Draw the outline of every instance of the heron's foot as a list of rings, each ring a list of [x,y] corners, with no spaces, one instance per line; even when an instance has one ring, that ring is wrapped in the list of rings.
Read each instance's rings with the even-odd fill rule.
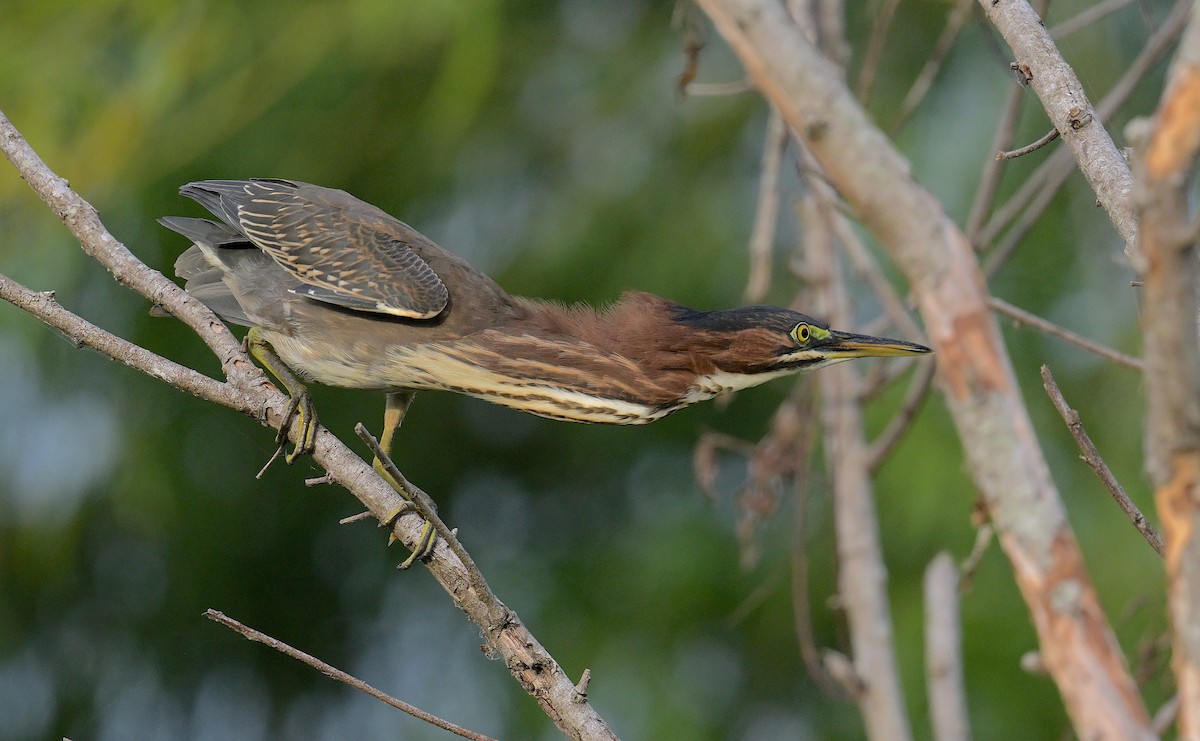
[[[280,451],[286,448],[293,417],[296,417],[297,437],[293,450],[285,456],[285,461],[289,466],[299,457],[312,452],[315,445],[315,437],[318,423],[311,396],[303,387],[292,389],[288,407],[284,415],[284,420],[279,429],[276,439]]]
[[[423,560],[432,554],[436,541],[436,532],[430,520],[425,520],[416,545],[407,559],[398,565],[398,569],[406,570],[419,560]],[[377,459],[375,468],[392,487],[405,498],[380,524],[389,529],[389,545],[397,540],[393,527],[398,519],[408,511],[417,509],[416,505],[408,498],[408,494],[395,484],[391,476],[384,470]]]

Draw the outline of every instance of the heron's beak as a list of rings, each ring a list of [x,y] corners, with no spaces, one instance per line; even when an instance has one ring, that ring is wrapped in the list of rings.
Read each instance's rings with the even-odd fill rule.
[[[901,340],[831,330],[832,342],[821,347],[821,351],[829,358],[846,359],[864,357],[877,357],[900,356],[931,353],[931,349],[922,345]]]

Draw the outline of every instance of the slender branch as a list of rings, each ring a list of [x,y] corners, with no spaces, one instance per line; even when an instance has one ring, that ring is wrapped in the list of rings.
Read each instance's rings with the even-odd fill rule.
[[[865,104],[869,99],[874,85],[888,35],[895,12],[899,4],[899,0],[879,0],[879,6],[873,18],[875,18],[858,80],[857,91],[858,100]]]
[[[909,385],[900,409],[884,429],[872,443],[868,452],[868,467],[872,473],[876,472],[915,420],[917,412],[922,406],[930,391],[937,366],[933,363],[925,363],[920,366]]]
[[[275,389],[241,351],[240,343],[214,314],[157,271],[146,266],[108,232],[92,207],[46,166],[12,124],[0,112],[0,147],[28,184],[66,224],[80,242],[83,250],[111,271],[118,282],[137,291],[192,327],[219,357],[230,387],[239,395],[231,399],[232,407],[277,427],[290,421],[283,417],[289,399]],[[488,593],[472,588],[467,566],[447,547],[436,547],[426,566],[463,612],[479,627],[490,648],[503,658],[510,672],[534,698],[562,732],[572,739],[612,739],[611,731],[555,661],[509,608]],[[364,461],[326,429],[318,429],[312,458],[329,473],[331,480],[347,488],[381,523],[394,519],[393,534],[411,548],[418,544],[424,519],[412,512],[395,519],[392,514],[406,501],[388,485]]]
[[[940,388],[967,455],[969,469],[984,499],[1033,618],[1047,664],[1080,737],[1149,739],[1149,718],[1094,590],[1036,437],[996,323],[989,310],[984,283],[969,243],[932,194],[914,182],[911,167],[845,87],[839,72],[815,50],[774,0],[697,0],[743,63],[750,77],[819,161],[826,176],[884,246],[910,281],[932,345],[939,355]]]
[[[855,230],[846,216],[839,209],[831,216],[832,226],[852,264],[856,272],[864,278],[880,301],[890,322],[915,341],[924,338],[924,333],[911,314],[911,309],[893,286],[876,259]]]
[[[1018,324],[1027,325],[1109,360],[1141,372],[1146,369],[1141,359],[1125,354],[1102,345],[1040,317],[993,296],[989,298],[989,304],[993,309],[1010,317]]]
[[[933,738],[937,741],[966,741],[970,736],[964,685],[959,602],[959,574],[951,556],[943,552],[934,557],[925,571],[924,582],[925,612],[925,665]]]
[[[686,88],[686,95],[690,97],[717,96],[733,95],[752,91],[753,87],[749,82],[743,81],[705,83],[689,83]]]
[[[0,298],[35,316],[67,338],[77,347],[89,347],[102,353],[110,358],[200,398],[225,406],[249,412],[251,407],[244,395],[237,392],[231,385],[218,381],[111,334],[64,308],[55,300],[53,292],[36,292],[0,273]]]
[[[1029,69],[1029,85],[1039,97],[1054,128],[1062,134],[1078,166],[1125,242],[1131,243],[1136,239],[1137,225],[1130,196],[1133,182],[1129,168],[1087,98],[1079,81],[1054,44],[1036,12],[1023,0],[995,3],[990,0],[980,0],[980,4],[989,19],[1003,35],[1022,70]]]
[[[780,179],[783,158],[788,140],[788,132],[778,114],[773,111],[769,115],[762,156],[758,198],[754,224],[748,248],[750,264],[744,296],[749,303],[760,303],[770,287],[772,260],[772,250],[776,235],[780,204]]]
[[[491,737],[464,728],[425,711],[417,707],[388,695],[357,678],[285,643],[237,621],[214,609],[207,609],[202,615],[233,630],[249,640],[261,643],[292,658],[310,666],[331,678],[344,683],[412,716],[429,724],[473,741],[497,741]]]
[[[941,33],[926,61],[900,104],[899,110],[889,127],[889,134],[894,137],[921,103],[931,88],[947,56],[970,18],[973,7],[973,0],[957,0],[948,17]]]
[[[960,567],[960,575],[959,587],[962,592],[967,591],[972,583],[976,572],[985,554],[995,539],[995,529],[993,525],[985,520],[977,524],[976,534],[972,549]],[[977,517],[972,519],[983,519],[987,515],[981,515],[977,513]]]
[[[1052,200],[1053,196],[1075,169],[1069,149],[1062,148],[1052,154],[992,216],[986,225],[972,242],[980,247],[993,243],[1015,218],[1022,217],[1022,226],[1010,234],[1006,245],[997,248],[998,254],[989,255],[989,265],[985,267],[985,274],[991,276]],[[1177,0],[1170,13],[1148,39],[1138,55],[1096,107],[1096,114],[1100,121],[1107,121],[1125,102],[1148,72],[1167,52],[1178,37],[1186,23],[1193,0]],[[1014,85],[1016,93],[1024,89]]]
[[[981,231],[988,213],[992,210],[1003,171],[1004,162],[990,155],[985,162],[975,192],[964,229],[969,241],[977,250],[982,246]],[[989,151],[993,152],[1002,150],[1010,146],[1015,134],[1025,96],[1023,87],[1016,85],[1012,85],[1002,109]]]
[[[998,160],[1005,160],[1014,159],[1023,156],[1039,149],[1060,137],[1060,132],[1056,129],[1052,129],[1038,139],[1031,143],[1013,150],[1004,151],[1000,151],[994,156]]]
[[[820,690],[830,698],[849,699],[844,685],[833,678],[827,670],[813,635],[809,576],[808,529],[809,502],[811,493],[810,461],[815,435],[807,431],[801,442],[802,449],[795,457],[797,466],[802,467],[793,477],[793,511],[791,561],[791,599],[794,627],[801,656],[809,675]],[[809,418],[813,410],[816,384],[806,382],[802,391],[784,403],[799,406],[804,418]]]
[[[366,443],[373,453],[382,463],[385,470],[409,496],[409,500],[414,506],[418,514],[433,526],[437,533],[447,544],[464,565],[472,588],[481,595],[486,595],[489,601],[498,601],[475,563],[458,538],[455,531],[451,530],[440,517],[430,496],[407,479],[361,422],[355,425],[355,433]]]
[[[1092,468],[1134,526],[1150,545],[1161,557],[1164,553],[1163,543],[1158,534],[1140,510],[1132,501],[1102,458],[1083,426],[1077,411],[1069,406],[1048,367],[1043,364],[1041,371],[1044,387],[1054,406],[1067,425],[1080,450],[1082,459]]]
[[[1074,16],[1051,27],[1048,32],[1053,39],[1058,40],[1085,28],[1113,13],[1133,3],[1136,0],[1104,0],[1082,10]]]

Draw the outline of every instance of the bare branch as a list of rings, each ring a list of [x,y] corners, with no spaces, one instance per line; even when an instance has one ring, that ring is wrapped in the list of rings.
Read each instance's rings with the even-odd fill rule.
[[[749,76],[819,161],[826,176],[879,239],[911,282],[933,347],[939,354],[940,387],[967,454],[971,474],[983,495],[1036,626],[1047,663],[1080,737],[1150,738],[1149,719],[1098,600],[1036,438],[995,321],[990,312],[983,281],[969,243],[930,192],[914,183],[910,166],[847,90],[838,72],[811,45],[778,4],[769,0],[697,0],[746,67]]]
[[[984,271],[987,276],[992,276],[1047,207],[1055,194],[1074,170],[1070,150],[1063,148],[1053,153],[992,216],[986,225],[972,241],[978,247],[994,243],[1015,218],[1022,217],[1020,226],[1011,230],[1005,241],[990,255]],[[1108,120],[1124,103],[1151,68],[1170,49],[1185,25],[1192,0],[1177,0],[1171,12],[1147,40],[1139,54],[1096,107],[1096,115],[1100,121]],[[1014,86],[1019,93],[1023,88]]]
[[[1131,243],[1136,239],[1137,226],[1130,197],[1133,182],[1129,168],[1085,95],[1082,85],[1057,49],[1038,16],[1024,0],[1001,3],[979,0],[988,18],[1002,34],[1012,50],[1021,69],[1029,71],[1029,84],[1041,100],[1054,128],[1062,134],[1077,164],[1126,243]]]
[[[219,357],[229,385],[236,393],[233,407],[277,427],[290,421],[282,417],[288,406],[287,397],[275,390],[242,351],[238,341],[217,317],[163,275],[142,263],[107,231],[93,208],[45,165],[6,117],[0,112],[0,147],[29,185],[67,225],[87,253],[111,271],[118,282],[134,289],[191,326]],[[614,735],[588,702],[576,692],[572,681],[511,610],[489,593],[474,589],[465,564],[442,542],[427,561],[428,569],[455,602],[481,630],[490,648],[503,658],[508,669],[565,735],[575,739],[612,739]],[[326,429],[318,429],[312,458],[328,472],[332,480],[347,488],[380,522],[388,522],[405,500],[373,471],[371,467]],[[412,511],[394,520],[394,535],[411,548],[419,541],[424,520]]]
[[[772,111],[769,116],[762,157],[758,199],[754,224],[749,245],[750,267],[744,297],[750,303],[761,302],[770,287],[772,255],[780,209],[780,176],[789,134],[778,114]]]
[[[868,453],[868,466],[872,474],[876,471],[898,443],[916,418],[916,414],[923,404],[931,388],[937,364],[928,363],[919,367],[910,383],[899,411],[872,443]]]
[[[55,299],[52,292],[36,292],[0,273],[0,298],[35,316],[59,332],[78,347],[87,347],[97,350],[112,359],[205,400],[249,413],[252,406],[245,397],[228,384],[217,381],[190,368],[185,367],[116,336],[89,322],[62,307]]]
[[[931,87],[949,52],[958,38],[970,17],[973,6],[972,0],[956,0],[954,7],[948,16],[944,27],[934,47],[900,105],[899,111],[889,127],[889,133],[894,136],[902,127],[924,99]]]
[[[1081,451],[1081,458],[1093,469],[1137,530],[1160,556],[1164,554],[1163,544],[1159,536],[1140,510],[1128,496],[1101,456],[1083,427],[1077,411],[1070,407],[1066,401],[1047,366],[1043,365],[1041,371],[1044,387],[1057,411],[1063,419]]]
[[[243,624],[214,609],[208,609],[202,615],[237,632],[247,639],[261,643],[305,664],[310,666],[331,678],[344,683],[416,718],[437,727],[473,741],[496,741],[491,737],[480,734],[452,723],[384,693],[359,679],[281,641]]]
[[[857,96],[860,102],[866,103],[869,99],[876,79],[883,52],[894,15],[900,0],[879,0],[879,5],[875,14],[875,18],[860,72],[857,88]]]
[[[1142,360],[1099,344],[1049,321],[993,296],[989,298],[989,303],[992,308],[1012,318],[1018,325],[1022,324],[1030,326],[1111,361],[1139,371],[1144,371],[1144,364]]]
[[[933,738],[939,741],[965,741],[970,738],[963,674],[959,601],[959,575],[952,557],[946,553],[940,553],[929,563],[924,576],[926,678]]]
[[[813,636],[809,579],[807,535],[808,529],[808,504],[810,496],[810,489],[808,476],[796,475],[793,485],[794,497],[792,530],[793,538],[791,556],[792,575],[791,584],[791,600],[793,615],[793,624],[803,662],[811,678],[826,696],[839,699],[850,699],[843,684],[830,675]],[[803,402],[811,407],[812,395],[810,390]],[[806,455],[804,466],[808,459]]]
[[[1057,40],[1076,32],[1131,4],[1135,0],[1104,0],[1084,9],[1074,16],[1050,28],[1049,33],[1052,38]]]
[[[1059,133],[1057,129],[1051,129],[1049,132],[1033,142],[1014,150],[1000,151],[995,156],[997,160],[1003,160],[1014,159],[1023,156],[1039,149],[1045,146],[1059,137]]]
[[[992,209],[1005,163],[990,155],[984,164],[964,229],[970,242],[977,250],[982,247],[981,236],[985,218]],[[1020,86],[1012,84],[1000,115],[989,151],[1000,151],[1011,145],[1019,119],[1024,99],[1024,89]]]

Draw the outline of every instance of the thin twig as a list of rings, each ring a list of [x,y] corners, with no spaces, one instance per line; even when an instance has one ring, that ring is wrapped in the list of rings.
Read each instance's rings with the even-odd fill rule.
[[[889,127],[889,134],[894,137],[925,98],[954,43],[958,38],[970,17],[974,4],[974,0],[957,0],[934,47],[901,103],[897,114]]]
[[[869,99],[875,82],[890,28],[899,0],[879,0],[880,6],[874,15],[875,19],[858,80],[856,95],[861,104],[865,105]]]
[[[976,250],[981,248],[980,233],[985,219],[993,206],[1003,170],[1004,162],[991,156],[985,161],[964,229],[969,240]],[[1010,89],[999,118],[989,151],[999,151],[1008,147],[1014,138],[1024,99],[1024,89],[1014,84]]]
[[[1033,142],[1029,144],[1013,150],[1003,151],[999,151],[995,156],[997,160],[1005,160],[1014,159],[1023,156],[1039,149],[1060,137],[1060,132],[1056,129],[1052,129],[1041,137]]]
[[[51,292],[35,291],[0,273],[0,297],[17,307],[32,314],[63,335],[77,347],[88,347],[98,351],[115,361],[131,367],[202,399],[237,409],[245,400],[231,385],[218,381],[127,341],[108,332],[62,307]]]
[[[279,640],[241,623],[214,609],[207,609],[202,615],[233,630],[246,638],[263,644],[310,666],[331,678],[344,683],[416,718],[437,727],[473,741],[497,741],[491,737],[475,732],[452,723],[384,693],[359,679]]]
[[[438,515],[436,505],[426,493],[407,479],[363,424],[356,423],[355,431],[381,463],[384,469],[409,497],[408,501],[413,505],[416,513],[432,525],[437,533],[447,544],[463,564],[466,569],[471,586],[481,593],[491,593],[485,579],[470,555],[462,545],[455,533]]]
[[[1144,362],[1140,359],[1117,351],[1095,342],[1069,330],[993,296],[989,298],[989,304],[993,309],[1010,317],[1018,323],[1027,325],[1109,360],[1141,372],[1145,370]]]
[[[1034,223],[1075,168],[1070,152],[1065,147],[1055,152],[1032,173],[1018,189],[992,216],[973,241],[977,248],[994,243],[1014,219],[1021,215],[1023,224]],[[1107,121],[1125,102],[1146,74],[1170,49],[1182,31],[1193,3],[1189,0],[1177,0],[1171,12],[1148,39],[1137,56],[1096,107],[1095,117],[1100,121]],[[992,275],[1002,261],[997,261],[985,273]],[[1036,198],[1037,206],[1029,206]]]
[[[754,224],[748,248],[750,260],[747,283],[744,294],[748,303],[760,303],[771,286],[772,250],[776,235],[780,204],[780,179],[783,157],[788,143],[789,133],[778,113],[772,110],[769,115],[762,156],[758,198]]]
[[[1179,695],[1175,694],[1165,702],[1154,714],[1152,720],[1152,727],[1155,733],[1161,736],[1166,734],[1175,723],[1179,710]]]
[[[917,411],[921,408],[931,388],[937,365],[931,361],[920,365],[907,390],[900,410],[871,444],[868,453],[868,464],[870,472],[875,473],[915,420]]]
[[[798,471],[793,479],[793,512],[791,562],[791,600],[794,628],[802,660],[811,679],[826,696],[839,699],[850,699],[843,684],[829,675],[813,634],[809,576],[808,531],[809,502],[812,490],[811,478],[808,474],[811,467],[811,448],[815,435],[808,433],[806,437],[804,454],[797,456]],[[809,383],[802,402],[807,410],[812,411],[815,386]]]
[[[863,277],[879,299],[891,323],[914,341],[919,341],[924,337],[924,333],[910,312],[908,307],[885,274],[878,261],[864,243],[841,208],[830,214],[831,225],[839,239],[856,272]]]
[[[1082,425],[1078,412],[1068,405],[1048,366],[1043,365],[1040,372],[1046,392],[1076,441],[1081,453],[1082,460],[1095,471],[1118,505],[1150,545],[1161,557],[1164,553],[1164,547],[1161,538],[1140,510],[1132,501],[1105,462]]]
[[[1131,4],[1135,0],[1104,0],[1086,8],[1074,16],[1053,26],[1049,30],[1051,37],[1057,40],[1076,32],[1100,20],[1106,16]]]
[[[690,83],[686,88],[686,94],[690,97],[713,96],[721,96],[737,94],[753,91],[753,85],[747,80],[740,81],[707,83]]]
[[[1003,36],[1016,57],[1016,62],[1041,102],[1053,128],[1063,133],[1065,148],[1072,153],[1075,163],[1126,244],[1131,245],[1136,238],[1137,226],[1131,195],[1133,184],[1132,174],[1101,119],[1097,116],[1074,70],[1068,65],[1042,25],[1041,16],[1025,1],[998,3],[981,0],[980,4],[989,20]]]
[[[975,573],[988,549],[995,539],[995,528],[991,523],[984,521],[977,526],[976,535],[971,551],[961,566],[959,586],[960,590],[964,592],[968,590],[973,580]]]
[[[1010,226],[1002,241],[994,245],[985,258],[982,268],[985,278],[989,281],[996,276],[999,270],[1011,257],[1029,232],[1040,220],[1049,206],[1057,195],[1071,169],[1071,162],[1069,158],[1063,158],[1060,162],[1061,169],[1051,174],[1041,189],[1031,194],[1032,199],[1014,222]],[[1051,155],[1052,159],[1065,150],[1060,150]]]

